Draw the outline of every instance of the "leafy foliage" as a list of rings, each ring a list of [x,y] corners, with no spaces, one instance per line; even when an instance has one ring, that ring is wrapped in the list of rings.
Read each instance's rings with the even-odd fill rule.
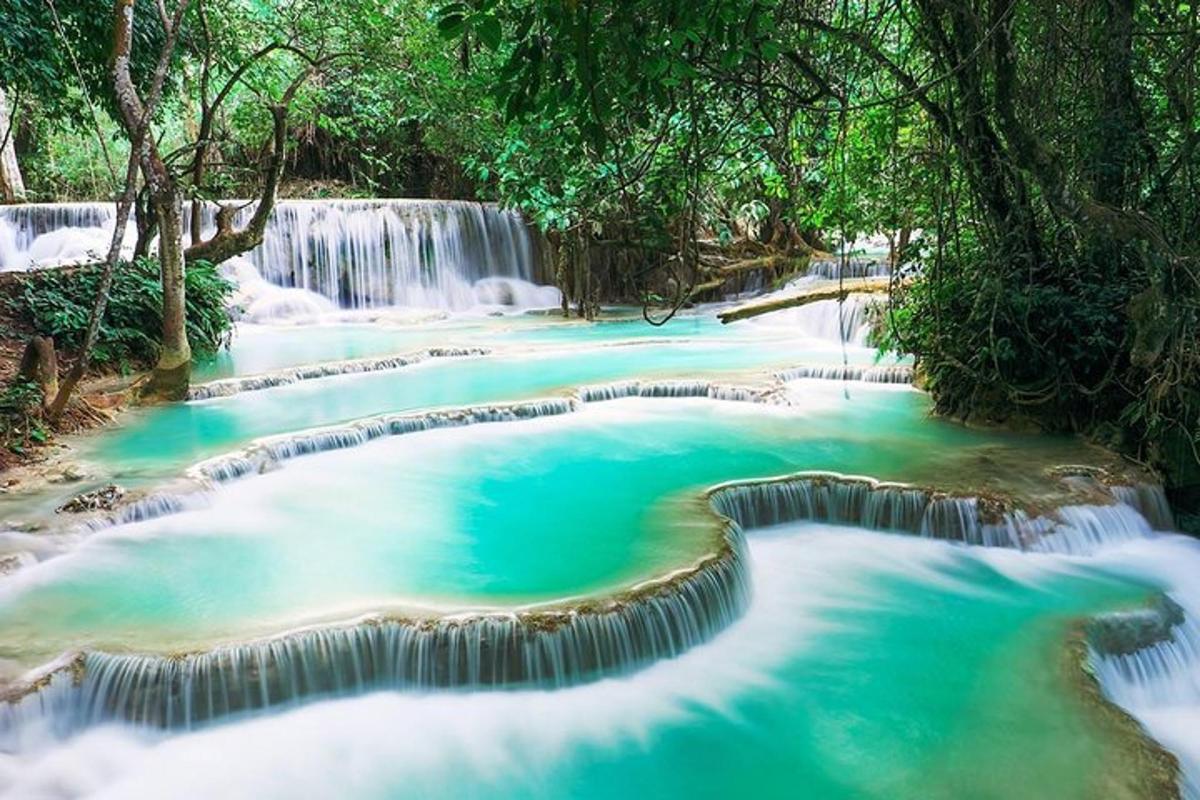
[[[95,346],[93,362],[99,367],[124,370],[153,363],[158,351],[162,322],[162,293],[157,263],[149,258],[119,264],[116,270],[108,309]],[[31,273],[18,292],[7,301],[11,313],[28,324],[40,334],[53,337],[58,348],[76,351],[82,344],[100,276],[98,265],[67,270],[48,270]],[[188,336],[197,359],[212,356],[227,342],[232,323],[225,306],[234,288],[212,265],[201,262],[192,266],[187,273],[187,314]]]
[[[22,454],[31,446],[45,443],[50,436],[42,422],[41,411],[42,394],[38,386],[34,383],[22,381],[15,381],[4,386],[0,391],[0,446],[16,454]]]

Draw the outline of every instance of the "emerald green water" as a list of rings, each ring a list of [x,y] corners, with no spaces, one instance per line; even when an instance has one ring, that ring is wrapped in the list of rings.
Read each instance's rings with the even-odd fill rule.
[[[238,447],[258,437],[335,423],[383,413],[445,406],[514,401],[563,391],[581,384],[605,382],[634,377],[689,377],[707,375],[735,377],[749,371],[759,372],[796,363],[839,364],[844,354],[837,346],[777,339],[754,348],[742,342],[712,343],[671,342],[643,345],[559,349],[540,354],[435,359],[402,369],[307,381],[257,392],[245,392],[231,397],[151,409],[130,414],[123,426],[80,441],[80,457],[105,466],[118,478],[169,476],[197,460]],[[873,351],[851,347],[844,355],[854,363],[873,363]]]
[[[507,702],[482,703],[488,735],[516,743],[481,757],[484,768],[460,770],[448,766],[459,757],[471,765],[474,743],[453,736],[444,760],[427,769],[414,758],[389,769],[380,753],[402,751],[403,745],[376,747],[377,774],[367,781],[370,797],[679,797],[956,798],[969,797],[1060,798],[1121,797],[1110,772],[1130,767],[1111,741],[1099,736],[1059,664],[1069,619],[1136,599],[1138,588],[1095,575],[1060,572],[1052,562],[1039,569],[1018,569],[942,545],[888,540],[882,536],[818,526],[796,526],[763,534],[753,544],[758,607],[738,629],[653,674],[567,697],[523,698],[520,703],[533,718],[557,704],[568,708],[536,724],[494,722]],[[396,710],[385,700],[324,710],[326,718],[349,717],[366,726]],[[554,734],[568,741],[548,758],[521,759],[529,736],[534,754]]]
[[[769,798],[1124,798],[1138,773],[1127,748],[1083,702],[1062,645],[1079,618],[1143,602],[1153,582],[1119,577],[1102,560],[972,549],[908,537],[812,524],[751,532],[749,546],[754,597],[744,618],[706,644],[625,677],[557,691],[383,692],[234,720],[199,734],[168,735],[111,726],[0,758],[0,796],[481,798],[742,797]],[[0,665],[8,676],[76,647],[173,651],[376,610],[506,607],[611,591],[689,563],[707,551],[712,531],[695,513],[695,495],[717,482],[819,468],[963,489],[1003,486],[1037,491],[1043,464],[1088,460],[1088,450],[1073,440],[979,432],[931,419],[927,397],[910,389],[804,380],[790,389],[793,408],[682,399],[594,403],[569,416],[413,434],[290,461],[279,470],[223,486],[207,508],[97,533],[68,553],[0,580]],[[498,356],[430,362],[404,370],[319,380],[212,401],[147,410],[79,446],[89,461],[127,485],[152,484],[201,459],[263,436],[388,412],[523,399],[627,377],[740,377],[793,364],[871,363],[873,351],[799,339],[771,328],[728,329],[697,316],[656,332],[630,320],[552,326],[533,318],[441,323],[422,329],[349,326],[271,331],[243,341],[206,375],[248,374],[303,363],[474,342],[498,348]],[[641,337],[642,345],[596,346]]]
[[[309,364],[399,354],[433,346],[445,346],[596,343],[626,339],[635,340],[708,337],[747,338],[759,333],[751,329],[731,329],[709,314],[680,314],[659,328],[647,324],[639,317],[627,314],[601,319],[593,323],[535,315],[521,315],[498,318],[461,317],[410,324],[334,323],[297,326],[243,324],[238,326],[229,347],[212,359],[197,364],[192,379],[199,382],[240,375],[249,375]]]
[[[564,690],[417,694],[384,692],[253,718],[198,734],[161,738],[117,730],[98,733],[23,772],[30,785],[63,762],[101,777],[92,778],[113,797],[209,797],[280,798],[346,796],[383,800],[406,798],[611,798],[615,797],[905,799],[982,797],[1045,800],[1130,797],[1121,780],[1135,774],[1124,750],[1100,728],[1061,667],[1063,639],[1073,618],[1139,601],[1146,589],[1061,560],[961,549],[941,543],[809,524],[758,532],[750,540],[755,600],[744,618],[708,644],[624,678]]]
[[[69,554],[0,586],[0,657],[36,661],[61,650],[85,646],[109,650],[170,649],[278,631],[319,620],[385,609],[435,606],[452,609],[540,602],[619,588],[687,565],[711,550],[711,532],[681,520],[678,504],[720,481],[813,469],[834,469],[891,479],[939,471],[939,453],[1000,445],[1020,451],[1029,439],[991,436],[927,419],[927,401],[919,392],[866,386],[849,396],[836,382],[808,382],[794,408],[701,400],[625,400],[593,405],[561,417],[413,434],[290,461],[279,471],[238,481],[217,493],[211,507],[100,533]]]

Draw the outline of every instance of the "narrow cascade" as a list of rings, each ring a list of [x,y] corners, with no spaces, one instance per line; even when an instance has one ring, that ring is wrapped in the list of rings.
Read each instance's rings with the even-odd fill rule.
[[[911,384],[913,380],[913,367],[906,365],[859,366],[844,365],[826,365],[822,366],[801,366],[774,373],[777,379],[785,382],[800,379],[817,379],[892,384]]]
[[[1144,517],[1154,530],[1167,531],[1175,530],[1175,522],[1166,495],[1161,486],[1143,483],[1133,486],[1114,486],[1109,489],[1120,502],[1135,509]]]
[[[973,545],[1081,555],[1091,553],[1103,545],[1147,536],[1151,527],[1137,510],[1119,501],[1107,506],[1088,505],[1066,506],[1057,509],[1053,517],[1032,517],[1019,510],[1007,511],[973,497],[960,497],[932,494],[924,489],[829,473],[814,473],[762,482],[729,483],[713,491],[713,503],[720,512],[747,527],[759,527],[804,520],[854,525],[873,529],[898,531]]]
[[[1161,607],[1143,612],[1116,615],[1120,636],[1113,641],[1098,642],[1090,636],[1090,660],[1097,679],[1107,698],[1131,713],[1149,727],[1150,735],[1160,738],[1164,733],[1178,741],[1163,743],[1181,745],[1194,738],[1200,719],[1200,625],[1197,615],[1200,610],[1193,602],[1186,611],[1171,601],[1167,601],[1177,614],[1160,620],[1165,612]],[[1200,799],[1200,775],[1185,757],[1181,777],[1182,796],[1188,800]]]
[[[12,748],[35,721],[47,721],[57,736],[113,719],[155,727],[188,729],[206,721],[263,708],[294,704],[315,698],[351,695],[382,688],[440,688],[507,686],[561,687],[632,670],[659,659],[672,657],[712,637],[742,615],[750,596],[742,534],[736,525],[726,525],[719,553],[680,576],[638,588],[610,601],[585,601],[576,607],[431,619],[374,619],[350,626],[307,630],[264,641],[224,647],[207,652],[176,657],[89,653],[60,668],[35,691],[0,708],[0,746]]]
[[[219,380],[196,385],[190,388],[187,399],[193,401],[225,397],[244,392],[261,390],[291,384],[300,381],[343,375],[398,369],[425,361],[431,358],[451,358],[484,355],[490,352],[484,348],[472,347],[464,348],[447,347],[430,349],[402,356],[360,359],[338,362],[326,362],[267,373]]]
[[[834,280],[846,278],[884,277],[891,274],[890,265],[886,259],[875,259],[853,258],[847,259],[844,265],[841,259],[816,259],[809,264],[808,276]]]
[[[1058,509],[1057,514],[1061,519],[1061,523],[1043,531],[1030,545],[1029,549],[1073,555],[1088,555],[1094,553],[1103,546],[1145,537],[1151,533],[1151,526],[1137,509],[1122,502],[1118,502],[1111,505],[1086,505],[1068,506]]]
[[[870,309],[876,300],[870,295],[859,293],[847,295],[842,301],[835,299],[821,300],[796,307],[780,310],[754,318],[749,322],[764,327],[786,327],[808,337],[866,347],[871,328]]]
[[[296,310],[321,310],[312,297],[321,296],[344,309],[397,305],[457,309],[483,304],[515,306],[555,304],[545,288],[534,287],[535,238],[519,214],[487,204],[455,201],[397,200],[287,200],[278,202],[261,245],[245,256],[269,284],[297,291],[290,294],[274,294],[251,313],[252,318],[268,318]],[[0,271],[92,260],[106,251],[115,209],[110,203],[73,203],[69,204],[36,204],[0,207]],[[214,229],[215,205],[205,206],[204,230]],[[238,212],[238,223],[246,221],[254,210],[250,205]]]

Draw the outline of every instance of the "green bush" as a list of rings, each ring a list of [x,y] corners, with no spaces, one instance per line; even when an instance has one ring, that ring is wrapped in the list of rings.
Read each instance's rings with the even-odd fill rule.
[[[14,453],[21,454],[32,444],[41,444],[48,440],[48,434],[43,426],[40,412],[41,392],[38,386],[32,382],[18,380],[0,389],[0,445]]]
[[[158,263],[150,258],[117,265],[107,309],[92,356],[92,363],[99,367],[125,370],[151,365],[157,357],[161,340],[162,298]],[[51,336],[60,350],[74,352],[82,346],[101,275],[100,265],[71,269],[52,269],[31,273],[7,301],[10,313],[43,335]],[[188,337],[196,358],[212,357],[227,341],[232,323],[225,306],[234,288],[210,263],[198,262],[189,266],[186,280]]]

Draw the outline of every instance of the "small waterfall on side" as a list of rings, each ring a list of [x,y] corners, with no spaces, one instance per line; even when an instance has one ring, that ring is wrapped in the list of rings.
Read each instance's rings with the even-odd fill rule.
[[[1200,799],[1200,748],[1195,739],[1200,727],[1200,602],[1196,592],[1185,590],[1175,598],[1165,594],[1143,610],[1102,615],[1089,623],[1087,633],[1090,661],[1097,680],[1107,698],[1133,715],[1149,730],[1149,734],[1180,752],[1182,795],[1186,800]]]
[[[300,303],[302,312],[314,309],[309,291],[345,309],[398,305],[460,310],[477,305],[556,305],[558,295],[546,287],[535,287],[535,237],[518,213],[489,204],[458,201],[382,199],[376,200],[279,200],[260,246],[244,257],[273,286],[296,290],[295,296],[273,295],[274,308],[257,309],[256,315],[267,317],[280,314],[279,303]],[[115,210],[111,203],[20,204],[0,207],[0,270],[15,270],[95,260],[106,252]],[[214,228],[215,205],[204,207],[203,229],[208,236]],[[253,212],[252,204],[238,211],[237,223],[244,223]],[[243,267],[238,276],[250,274]]]
[[[823,365],[819,366],[801,366],[774,373],[777,379],[784,382],[801,379],[816,379],[891,384],[911,384],[913,380],[913,367],[906,365],[856,366],[845,365]]]
[[[1192,539],[1169,535],[1160,540],[1162,548],[1117,556],[1124,567],[1140,559],[1134,574],[1148,572],[1155,582],[1167,579],[1167,589],[1145,609],[1102,615],[1088,624],[1087,639],[1091,668],[1105,696],[1134,716],[1155,739],[1173,751],[1179,760],[1182,797],[1186,800],[1200,800],[1200,666],[1200,593],[1195,580],[1200,571],[1200,549]]]
[[[848,294],[843,300],[832,299],[820,300],[796,307],[779,310],[748,320],[750,324],[766,327],[785,327],[813,338],[862,346],[866,346],[871,327],[870,310],[876,299],[866,293]]]

